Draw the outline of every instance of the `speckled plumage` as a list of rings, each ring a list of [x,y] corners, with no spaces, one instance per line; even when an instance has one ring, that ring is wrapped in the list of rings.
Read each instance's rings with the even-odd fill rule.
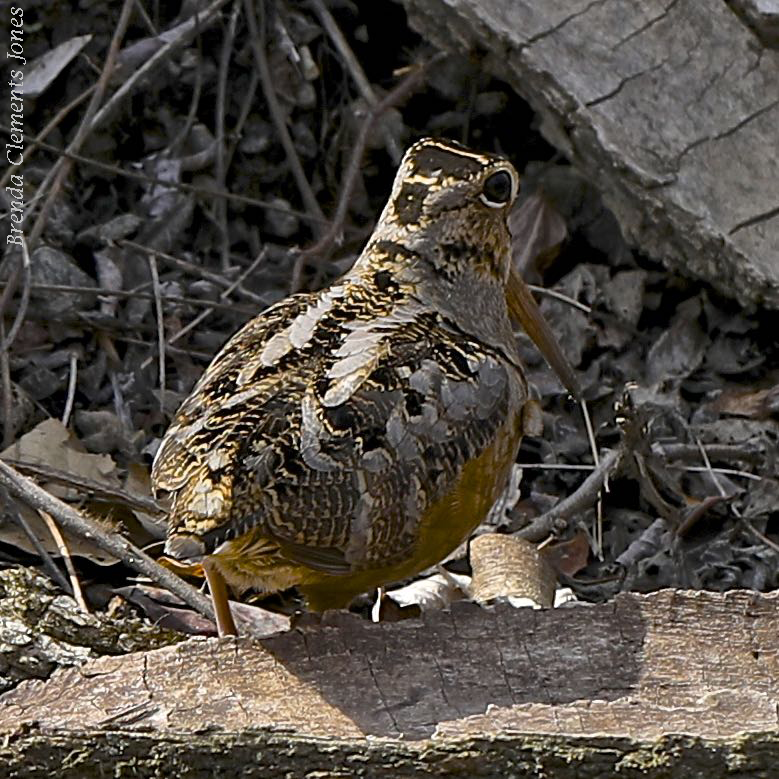
[[[411,575],[443,558],[474,530],[503,489],[521,439],[527,391],[507,311],[506,295],[511,247],[505,218],[517,192],[518,176],[505,159],[471,152],[451,142],[424,140],[408,149],[374,233],[352,269],[325,291],[283,299],[252,320],[224,346],[180,408],[156,455],[152,476],[156,490],[171,493],[167,553],[177,558],[203,559],[235,587],[274,591],[298,584],[314,608],[345,605],[358,592]]]

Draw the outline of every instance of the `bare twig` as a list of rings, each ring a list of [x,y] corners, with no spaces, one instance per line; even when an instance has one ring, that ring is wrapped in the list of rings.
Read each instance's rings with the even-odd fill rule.
[[[244,126],[252,109],[255,93],[260,80],[257,70],[252,70],[248,87],[244,96],[237,120],[232,131],[233,142],[226,155],[225,167],[229,169],[236,151],[240,142]]]
[[[69,578],[73,596],[79,606],[85,614],[90,612],[87,604],[77,575],[72,560],[69,549],[59,528],[49,513],[41,510],[39,512],[47,526],[57,547],[65,565]]]
[[[140,244],[127,238],[118,242],[121,246],[131,248],[141,252],[152,254],[157,258],[186,272],[209,281],[223,288],[236,289],[254,302],[263,303],[262,297],[239,286],[234,288],[233,283],[222,275],[211,272],[201,266],[166,253],[154,248]]]
[[[77,382],[78,358],[76,352],[71,352],[69,363],[69,378],[66,402],[62,417],[62,423],[65,428],[68,424],[73,407]]]
[[[156,261],[153,255],[149,255],[148,259],[153,285],[157,326],[158,353],[159,369],[160,399],[160,409],[164,411],[164,405],[166,385],[166,376],[165,341],[163,311],[160,284]]]
[[[31,265],[27,242],[25,238],[22,238],[22,296],[14,320],[8,333],[2,340],[0,344],[0,352],[5,352],[9,350],[17,335],[24,319],[28,308],[31,285]],[[2,317],[4,308],[0,307],[0,317]],[[8,287],[14,286],[9,278]],[[5,293],[3,296],[3,302],[7,302]]]
[[[15,431],[15,428],[12,410],[12,395],[13,391],[10,376],[10,363],[8,351],[4,350],[0,352],[0,380],[2,383],[2,396],[3,450],[13,443]],[[3,319],[0,316],[0,339],[4,338],[5,330]]]
[[[311,0],[312,5],[329,37],[341,56],[359,91],[371,110],[375,111],[379,101],[362,67],[332,15],[321,0]],[[385,140],[387,151],[394,164],[399,164],[403,151],[397,138],[395,138],[388,126],[382,126],[381,131]]]
[[[530,284],[528,284],[528,288],[535,293],[555,298],[573,307],[577,308],[585,313],[590,314],[592,309],[588,306],[569,296],[552,289]]]
[[[6,462],[22,474],[34,476],[47,482],[53,482],[76,490],[85,496],[105,501],[117,502],[133,510],[141,511],[156,517],[162,517],[165,512],[157,501],[150,497],[135,494],[128,491],[67,472],[42,463],[36,463],[8,458],[4,458]]]
[[[720,460],[736,460],[756,464],[763,462],[764,456],[756,449],[743,444],[725,444],[709,443],[705,445],[705,450],[708,457]],[[680,443],[657,443],[652,446],[654,452],[656,446],[660,454],[666,459],[696,461],[700,455],[700,450],[697,445]]]
[[[44,567],[50,576],[66,594],[72,595],[73,591],[67,579],[62,573],[25,518],[23,514],[11,500],[6,489],[1,489],[0,494],[4,504],[16,523],[20,526],[38,555],[41,559]]]
[[[594,463],[597,469],[599,462],[598,452],[591,420],[586,399],[582,398],[579,402],[584,420],[587,435]],[[599,492],[596,507],[596,522],[593,535],[595,544],[595,553],[598,558],[602,560],[603,527],[602,504],[602,494]],[[608,473],[603,484],[603,488],[605,492],[609,492]]]
[[[119,290],[84,286],[47,284],[31,284],[29,289],[42,291],[84,293],[103,295],[107,297],[134,298],[155,300],[154,293],[144,293],[138,289],[130,290]],[[187,304],[200,307],[209,307],[232,312],[250,315],[257,312],[254,309],[234,304],[226,304],[215,301],[201,300],[194,298],[171,295],[161,295],[160,299],[165,302]],[[1,288],[4,282],[0,282]]]
[[[220,299],[226,299],[242,282],[265,258],[267,252],[263,249],[254,261],[233,283],[220,293]],[[171,337],[167,345],[172,345],[187,333],[196,327],[213,312],[214,308],[208,308],[203,311]]]
[[[241,0],[234,0],[226,34],[223,41],[220,59],[215,112],[215,136],[216,152],[215,167],[216,189],[225,189],[226,174],[225,156],[225,132],[224,128],[225,112],[225,106],[230,58],[233,47]],[[220,199],[215,202],[216,219],[219,226],[221,241],[222,269],[226,271],[230,265],[230,244],[227,217],[226,200]]]
[[[764,544],[779,554],[779,544],[777,544],[755,528],[751,522],[746,519],[742,519],[742,522],[749,531]]]
[[[669,465],[668,468],[680,469],[689,472],[702,472],[736,476],[746,478],[755,481],[761,481],[762,477],[753,473],[735,469],[723,468],[714,468],[703,466],[685,466]]]
[[[534,541],[544,538],[550,533],[562,530],[571,516],[588,508],[595,502],[605,482],[611,474],[620,467],[623,456],[621,449],[616,449],[608,452],[601,460],[599,464],[574,493],[560,501],[551,509],[538,517],[517,533],[519,537]]]
[[[595,470],[595,466],[588,464],[544,463],[517,463],[517,467],[528,470],[557,470],[580,471],[591,471]],[[719,473],[725,475],[732,475],[758,481],[763,480],[760,476],[749,472],[733,469],[716,467],[711,469],[714,473]],[[684,466],[671,464],[666,467],[673,469],[683,470],[687,472],[709,472],[709,469],[703,466]]]
[[[30,261],[26,239],[22,237],[22,261],[21,268],[17,265],[10,277],[0,299],[0,379],[2,386],[3,448],[9,446],[13,440],[12,390],[10,376],[10,369],[9,350],[18,333],[27,311],[31,287],[30,280],[31,276]],[[23,279],[22,295],[17,312],[8,334],[6,336],[3,314],[5,307],[9,302],[19,278],[20,272]]]
[[[37,136],[25,147],[24,154],[24,162],[28,167],[32,159],[35,151],[39,148],[43,147],[43,142],[45,139],[73,109],[77,107],[93,93],[96,87],[96,84],[89,87],[57,112],[53,118],[48,122]],[[14,168],[10,165],[0,180],[0,190],[4,189],[13,173]]]
[[[84,115],[75,136],[68,147],[68,151],[78,151],[96,124],[92,122],[98,116],[98,108],[102,100],[114,70],[120,46],[130,20],[134,0],[125,0],[111,41],[103,68]],[[45,225],[49,211],[72,167],[72,163],[68,158],[59,158],[37,190],[46,196],[28,238],[31,246],[35,246]]]
[[[73,508],[44,490],[28,478],[23,476],[4,462],[0,460],[0,483],[13,495],[35,509],[47,512],[69,532],[91,543],[122,561],[126,565],[174,593],[192,608],[210,620],[215,622],[215,616],[210,602],[200,592],[166,569],[117,533],[108,532]]]
[[[135,6],[136,10],[141,17],[144,23],[148,29],[151,35],[156,37],[159,33],[158,29],[156,27],[146,11],[141,0],[135,0]]]
[[[311,188],[286,125],[286,119],[276,94],[265,50],[267,42],[266,35],[266,13],[263,0],[258,0],[257,9],[254,9],[252,0],[243,0],[250,33],[250,40],[260,77],[260,81],[274,126],[284,149],[294,179],[306,209],[319,219],[324,220],[324,216]],[[256,14],[260,10],[260,25],[258,30]]]
[[[204,352],[190,348],[186,349],[170,346],[166,350],[173,355],[183,355],[196,358],[202,361],[209,362],[214,358],[213,352]],[[135,338],[117,333],[114,337],[118,340],[129,344],[133,344],[150,348],[150,344],[142,339]],[[132,429],[129,425],[127,429]]]
[[[517,463],[517,467],[522,469],[541,470],[566,470],[591,471],[595,470],[595,466],[591,464],[578,464],[556,463],[546,463],[540,462],[538,463]]]
[[[161,179],[147,174],[126,170],[118,166],[96,160],[52,145],[41,141],[39,145],[44,149],[58,155],[112,174],[139,181],[151,185],[157,185],[196,195],[203,198],[222,198],[237,203],[294,215],[305,221],[325,225],[329,222],[322,216],[317,216],[288,207],[279,205],[255,198],[214,189],[195,186],[187,183]],[[6,133],[10,133],[10,128],[4,125],[0,125],[0,130]]]
[[[114,410],[124,429],[128,431],[133,429],[132,421],[130,413],[123,395],[122,388],[116,370],[111,370],[109,373],[113,396]]]
[[[728,499],[732,497],[724,488],[717,477],[716,472],[712,467],[708,454],[702,442],[696,436],[695,441],[705,465],[706,470],[714,484],[721,497]],[[737,506],[732,505],[731,510],[736,517],[741,517],[741,513]]]
[[[179,48],[187,44],[197,32],[202,31],[209,23],[215,19],[218,12],[229,0],[215,0],[201,12],[197,12],[185,23],[180,24],[175,28],[175,32],[142,66],[132,73],[130,77],[112,96],[94,117],[91,129],[95,128],[104,122],[118,107],[122,100],[155,68]]]
[[[216,305],[207,308],[203,311],[171,337],[167,344],[169,349],[182,337],[196,327],[215,310]],[[264,259],[267,253],[265,250],[262,250],[249,267],[233,282],[224,290],[220,294],[220,299],[225,300]],[[141,365],[144,370],[150,362],[151,358],[147,358]]]
[[[702,500],[696,505],[686,512],[683,518],[674,529],[675,535],[683,539],[712,507],[721,503],[732,499],[735,495],[712,495]]]
[[[215,0],[201,13],[195,14],[189,24],[181,24],[176,29],[176,34],[167,41],[122,84],[105,104],[98,110],[102,98],[116,62],[119,44],[126,28],[134,0],[125,0],[101,75],[87,110],[75,137],[67,147],[67,151],[55,165],[38,188],[40,193],[49,192],[30,234],[29,241],[34,246],[45,224],[47,211],[70,170],[72,155],[78,152],[87,137],[110,117],[124,99],[142,80],[151,71],[178,48],[186,43],[202,25],[214,18],[219,10],[229,0]]]
[[[643,453],[636,451],[632,451],[630,459],[626,459],[626,466],[638,482],[641,496],[665,519],[675,528],[680,524],[680,517],[678,508],[670,504],[660,493],[653,478],[652,472]]]

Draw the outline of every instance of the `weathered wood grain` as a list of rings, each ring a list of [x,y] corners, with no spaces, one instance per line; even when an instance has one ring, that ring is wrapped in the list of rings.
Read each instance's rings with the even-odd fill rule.
[[[418,774],[447,761],[468,777],[480,766],[490,775],[536,776],[556,765],[569,765],[561,776],[598,776],[623,764],[626,776],[652,776],[652,760],[678,776],[719,776],[735,761],[750,767],[742,776],[757,776],[779,758],[779,594],[662,591],[651,595],[620,595],[612,604],[579,605],[544,611],[454,603],[451,611],[431,614],[420,620],[375,625],[340,612],[269,639],[196,639],[154,651],[91,661],[79,668],[58,670],[49,681],[28,681],[0,697],[0,761],[13,777],[42,776],[67,755],[78,755],[79,772],[62,776],[91,776],[94,766],[105,772],[133,754],[135,776],[156,776],[160,765],[170,768],[188,754],[191,765],[226,766],[239,750],[246,776],[299,775],[325,767],[335,754],[370,776]],[[180,776],[218,775],[182,771]]]
[[[724,2],[700,3],[689,0],[652,0],[640,3],[603,0],[402,0],[412,25],[428,40],[447,50],[483,52],[483,66],[507,81],[543,116],[542,133],[593,179],[616,215],[629,242],[683,272],[706,279],[725,294],[745,301],[779,308],[779,52],[768,47]]]

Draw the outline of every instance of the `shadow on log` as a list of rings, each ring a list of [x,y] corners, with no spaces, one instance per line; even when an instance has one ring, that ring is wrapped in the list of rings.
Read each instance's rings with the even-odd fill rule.
[[[364,776],[478,775],[517,776],[601,776],[618,770],[621,776],[760,776],[779,761],[779,596],[739,591],[723,594],[664,591],[651,595],[620,595],[612,604],[579,605],[544,611],[454,603],[451,610],[400,623],[372,625],[346,613],[327,613],[321,620],[267,639],[196,639],[154,651],[94,660],[77,669],[62,669],[46,681],[28,681],[0,697],[0,760],[8,777],[108,775],[132,764],[133,776],[295,776],[322,771]]]

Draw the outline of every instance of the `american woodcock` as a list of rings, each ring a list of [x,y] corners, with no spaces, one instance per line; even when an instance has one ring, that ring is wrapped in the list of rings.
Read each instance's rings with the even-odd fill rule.
[[[517,195],[520,180],[512,164],[499,157],[470,151],[453,142],[424,139],[405,153],[387,204],[368,243],[350,271],[326,290],[290,296],[265,310],[231,338],[215,358],[179,410],[156,455],[152,476],[156,491],[171,493],[166,554],[203,564],[222,633],[234,632],[223,583],[270,593],[296,585],[314,610],[345,606],[357,593],[413,575],[445,558],[482,521],[505,486],[527,423],[528,394],[509,314],[520,321],[573,392],[576,382],[523,282],[512,270],[507,214]]]

